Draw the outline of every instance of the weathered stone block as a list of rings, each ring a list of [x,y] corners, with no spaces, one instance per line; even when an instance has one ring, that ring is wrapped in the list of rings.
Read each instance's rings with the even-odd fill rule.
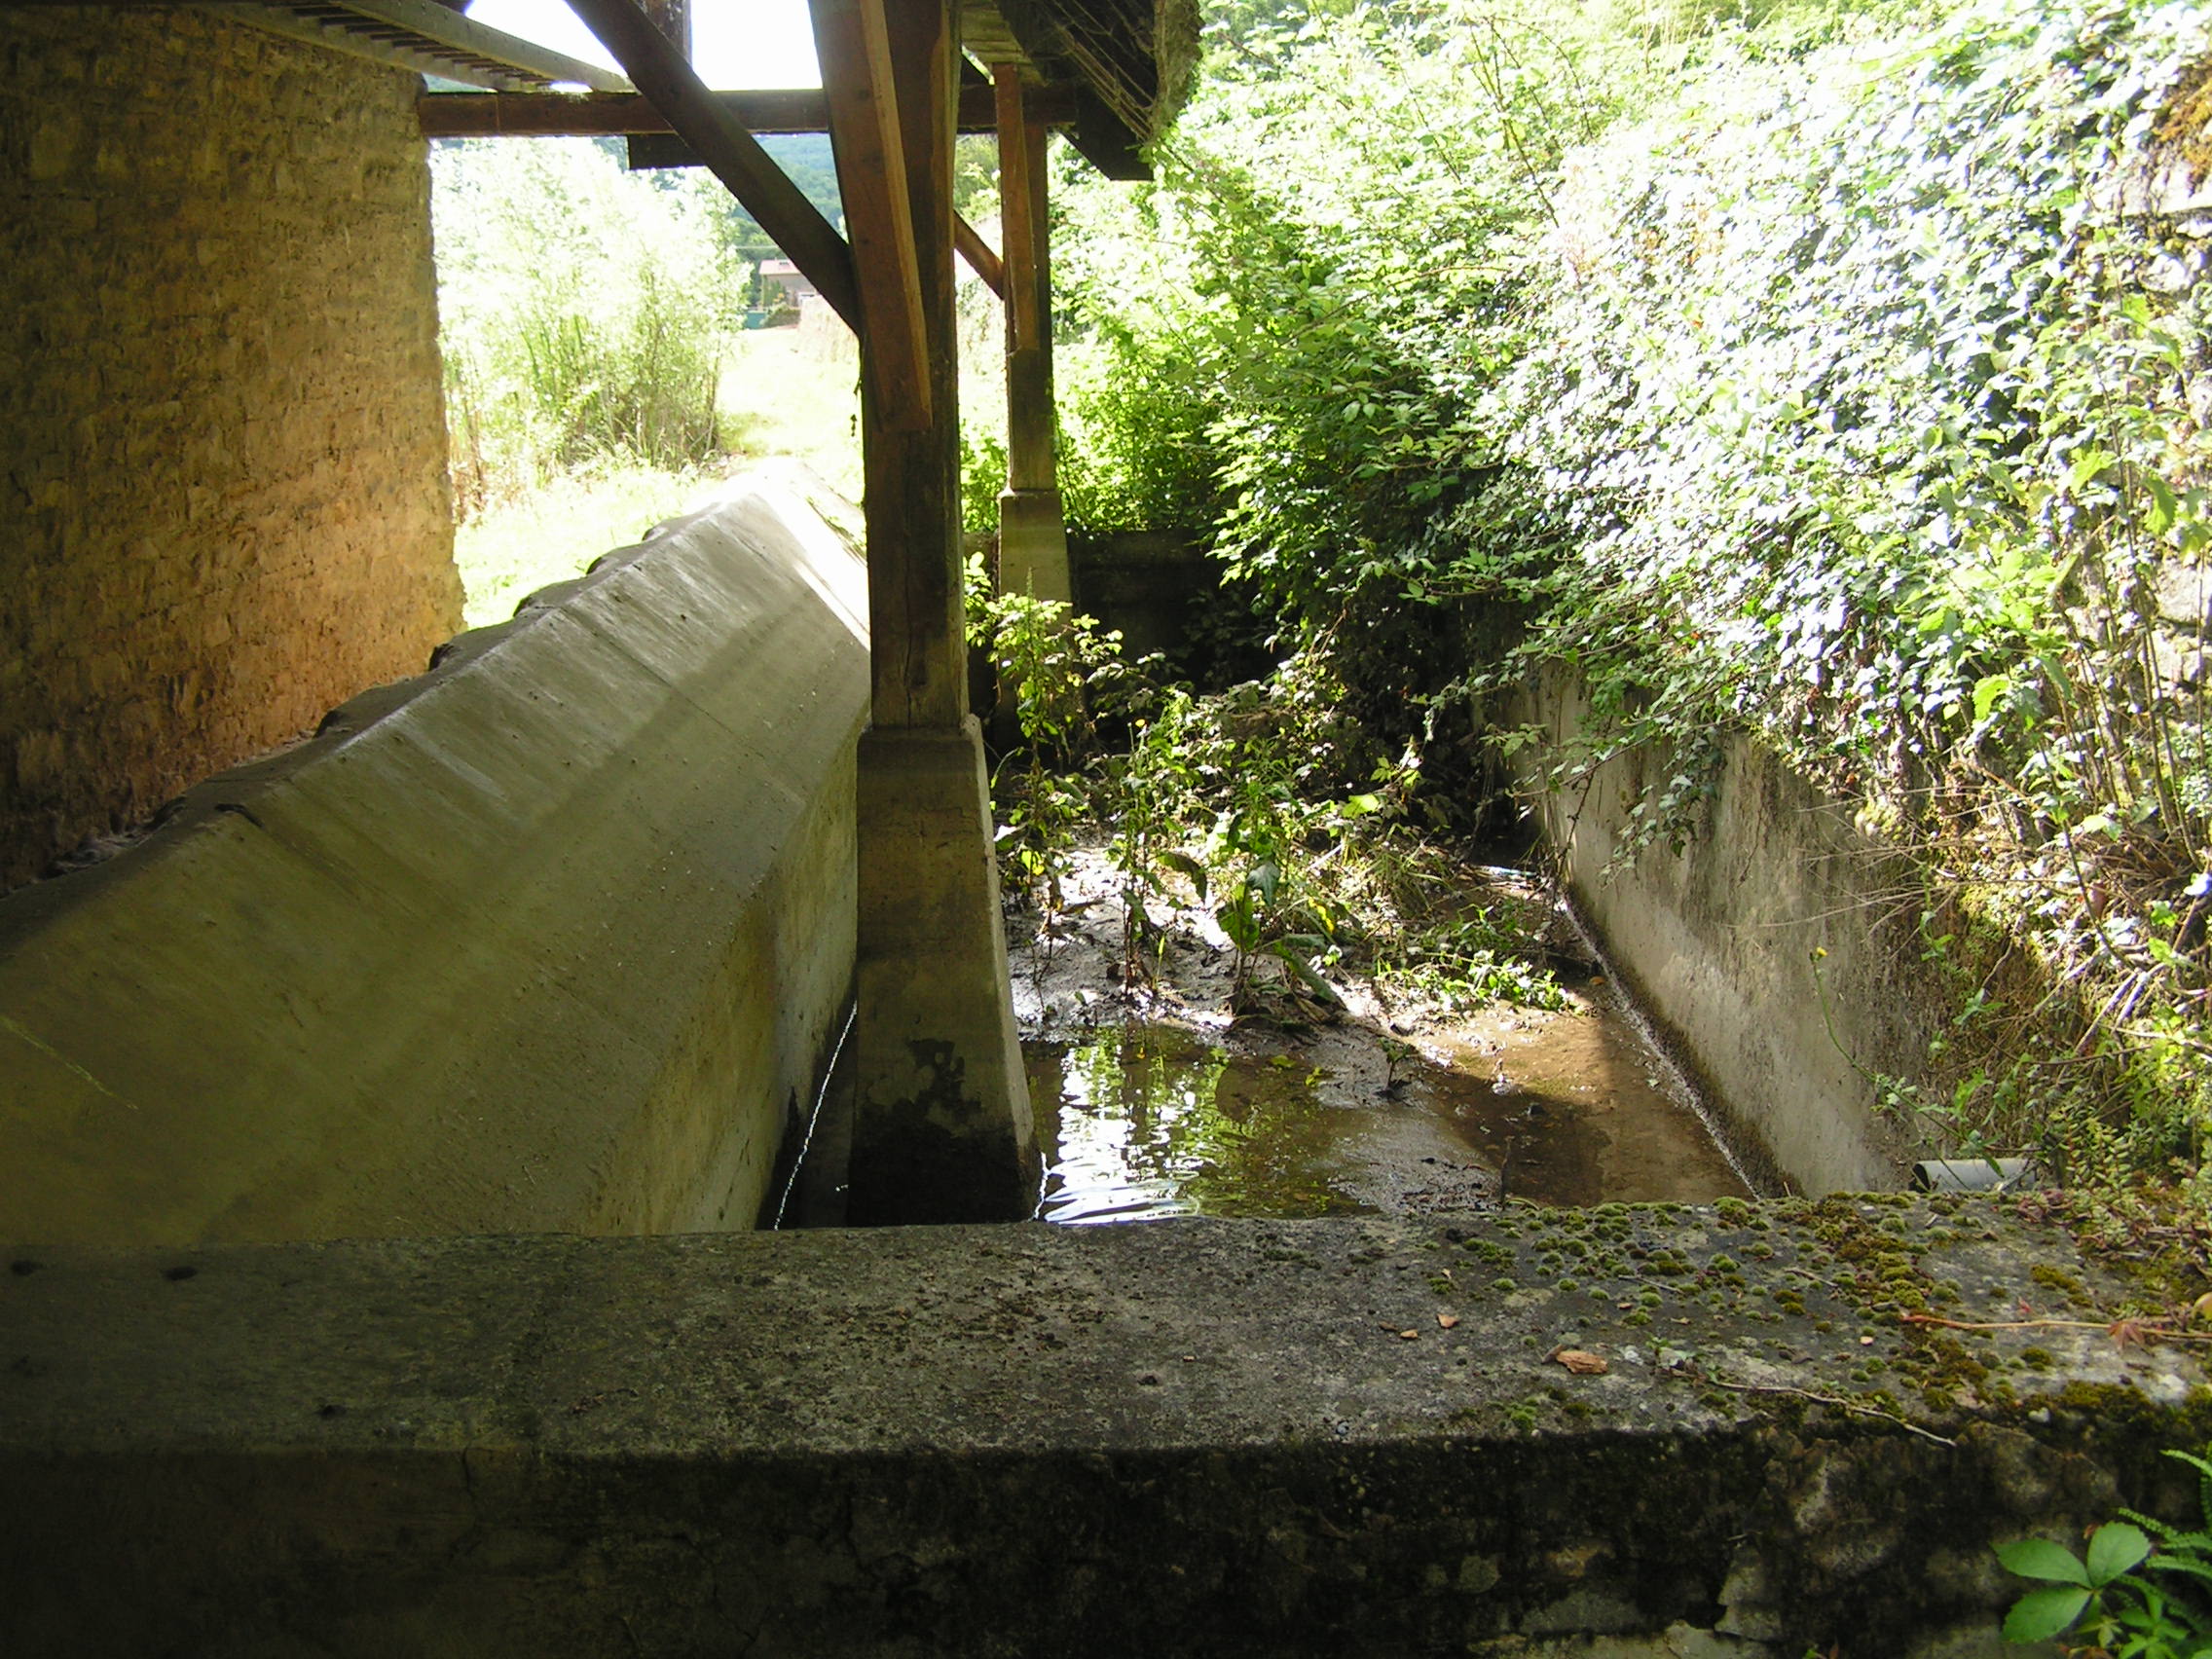
[[[1899,1659],[1997,1659],[1996,1619],[2024,1585],[1994,1568],[1991,1546],[2031,1533],[2072,1540],[2120,1501],[2183,1520],[2195,1485],[2159,1448],[2200,1445],[2212,1419],[2198,1364],[2178,1349],[2118,1349],[2099,1329],[1957,1331],[1901,1322],[1905,1292],[1947,1303],[1961,1322],[2008,1314],[2039,1266],[2106,1307],[2127,1291],[2057,1234],[1987,1202],[1834,1199],[1814,1206],[1619,1207],[1418,1223],[1174,1221],[1121,1228],[928,1228],[640,1239],[525,1238],[129,1251],[0,1248],[0,1646],[42,1653],[419,1655],[1089,1656],[1802,1659],[1808,1650]],[[1605,1375],[1573,1376],[1547,1357],[1563,1343],[1604,1354]],[[1639,1325],[1637,1291],[1664,1286],[1665,1309]],[[1784,1289],[1805,1312],[1766,1318]],[[1546,1259],[1575,1256],[1574,1289]]]

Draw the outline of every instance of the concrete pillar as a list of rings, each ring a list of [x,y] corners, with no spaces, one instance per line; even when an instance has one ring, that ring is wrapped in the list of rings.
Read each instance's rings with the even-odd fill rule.
[[[857,1081],[847,1216],[856,1225],[1021,1219],[1035,1210],[1040,1163],[1011,1003],[980,731],[968,710],[960,552],[951,167],[958,65],[951,0],[816,0],[818,43],[839,35],[822,21],[835,5],[878,6],[901,127],[927,387],[927,415],[899,393],[890,350],[870,350],[864,314],[863,425],[871,635],[872,723],[860,745]],[[862,222],[885,197],[858,180],[844,192],[857,258],[896,245],[909,227]],[[825,78],[867,78],[866,55],[824,53]]]
[[[1001,591],[1073,603],[1062,502],[1056,480],[1056,430],[1051,344],[1051,317],[1045,126],[1027,116],[1018,69],[1001,64],[992,70],[998,112],[1005,294],[1009,475],[1000,502],[999,571]]]
[[[1023,1068],[1013,1014],[980,734],[971,719],[956,730],[872,728],[861,738],[859,761],[859,1095],[849,1174],[848,1218],[858,1224],[1023,1219],[1034,1211],[1041,1174]]]

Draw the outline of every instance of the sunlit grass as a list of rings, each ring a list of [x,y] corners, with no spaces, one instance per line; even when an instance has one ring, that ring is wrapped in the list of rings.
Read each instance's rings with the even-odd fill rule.
[[[819,356],[797,327],[738,333],[724,358],[719,399],[720,426],[725,444],[748,459],[786,455],[797,459],[842,495],[857,501],[862,494],[856,358]]]
[[[497,503],[464,521],[457,531],[456,558],[466,592],[465,621],[473,627],[505,620],[532,591],[578,575],[603,553],[637,542],[653,525],[703,506],[749,461],[774,456],[794,457],[841,493],[856,499],[862,487],[852,366],[808,355],[793,328],[739,335],[725,359],[720,384],[719,425],[730,454],[710,468],[671,469],[612,460],[551,480],[526,495]]]
[[[525,597],[541,587],[578,575],[603,553],[637,542],[654,525],[692,509],[718,491],[721,480],[710,471],[672,471],[640,464],[613,464],[554,479],[526,498],[491,507],[457,527],[456,559],[466,593],[464,619],[471,628],[506,620]]]

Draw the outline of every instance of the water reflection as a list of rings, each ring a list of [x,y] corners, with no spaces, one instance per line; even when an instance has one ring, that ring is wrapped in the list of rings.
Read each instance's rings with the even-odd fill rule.
[[[1655,1057],[1626,1022],[1603,1011],[1558,1016],[1500,1016],[1494,1031],[1470,1031],[1401,1069],[1394,1088],[1292,1051],[1247,1052],[1174,1026],[1133,1023],[1068,1040],[1024,1045],[1049,1171],[1040,1216],[1056,1223],[1087,1224],[1183,1214],[1291,1218],[1365,1213],[1414,1214],[1494,1206],[1504,1195],[1568,1206],[1614,1200],[1699,1200],[1748,1192],[1685,1101],[1670,1093]]]
[[[1335,1189],[1346,1168],[1342,1146],[1373,1114],[1321,1102],[1310,1072],[1276,1057],[1234,1054],[1170,1026],[1129,1025],[1074,1044],[1035,1043],[1028,1046],[1032,1095],[1047,1115],[1044,1130],[1049,1172],[1040,1214],[1056,1223],[1090,1223],[1190,1213],[1251,1217],[1363,1213],[1373,1208]]]

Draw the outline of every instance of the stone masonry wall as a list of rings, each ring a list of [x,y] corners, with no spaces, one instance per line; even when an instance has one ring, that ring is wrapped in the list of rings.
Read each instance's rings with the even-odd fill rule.
[[[430,649],[460,624],[461,588],[454,570],[424,143],[412,116],[416,79],[199,13],[66,9],[0,13],[0,889],[28,880],[83,837],[121,828],[208,773],[309,727],[326,708],[369,684],[421,671]]]

